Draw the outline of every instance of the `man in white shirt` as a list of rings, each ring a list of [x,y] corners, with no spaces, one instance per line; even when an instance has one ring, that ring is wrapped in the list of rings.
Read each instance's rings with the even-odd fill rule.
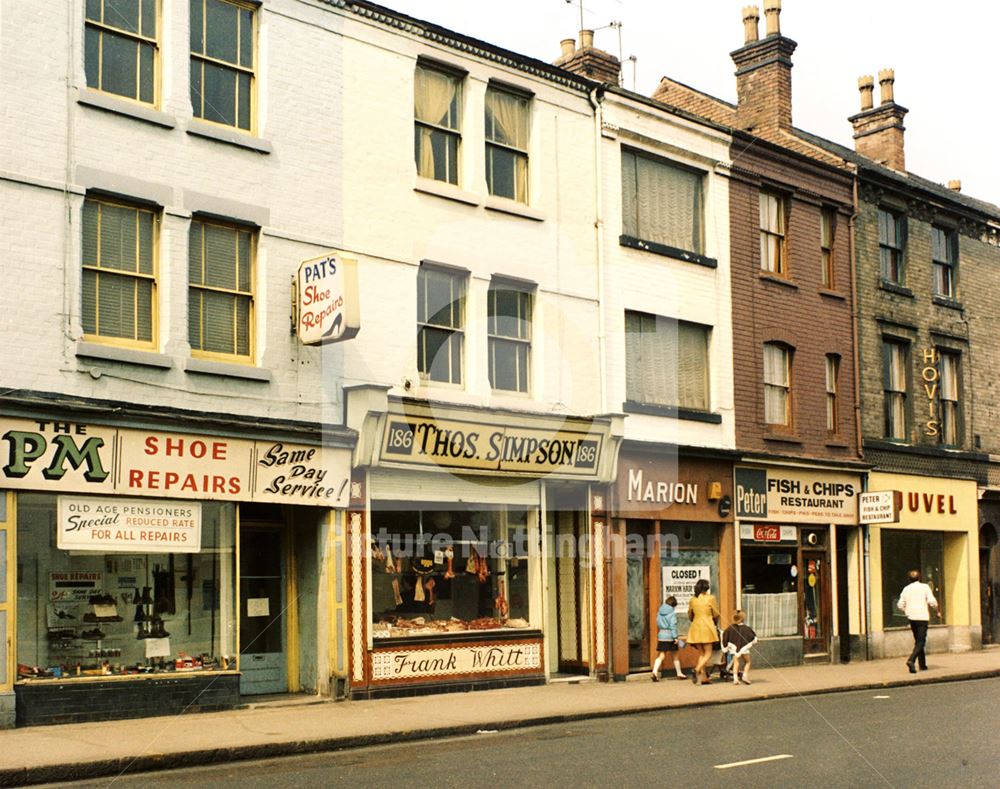
[[[916,673],[915,662],[918,662],[921,670],[927,670],[925,646],[930,615],[930,608],[938,609],[938,603],[929,586],[921,582],[919,570],[912,570],[907,574],[910,582],[901,592],[897,605],[909,621],[914,639],[914,648],[906,663],[910,673]]]

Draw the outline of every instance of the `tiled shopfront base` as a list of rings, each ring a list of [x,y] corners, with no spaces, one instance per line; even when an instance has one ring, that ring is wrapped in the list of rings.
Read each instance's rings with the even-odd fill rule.
[[[127,680],[91,681],[50,681],[15,685],[17,726],[57,724],[170,715],[188,712],[207,712],[234,709],[240,702],[238,673],[192,676],[139,677]]]

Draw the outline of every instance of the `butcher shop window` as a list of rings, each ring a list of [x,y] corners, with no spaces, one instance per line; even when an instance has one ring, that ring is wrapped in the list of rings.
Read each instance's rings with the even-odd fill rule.
[[[374,638],[429,635],[482,630],[529,628],[529,510],[509,506],[468,510],[445,509],[441,507],[415,511],[379,510],[372,511],[372,633]]]

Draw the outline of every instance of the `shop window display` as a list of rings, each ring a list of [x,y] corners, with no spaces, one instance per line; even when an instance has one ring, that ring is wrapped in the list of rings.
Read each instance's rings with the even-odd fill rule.
[[[57,496],[25,493],[17,495],[18,595],[18,681],[235,669],[234,543],[236,515],[235,504],[201,503],[201,545],[198,553],[127,553],[62,550],[56,546]]]
[[[748,621],[760,637],[792,636],[799,633],[798,571],[797,546],[783,547],[775,546],[757,547],[744,544],[742,548],[742,607],[746,612]]]
[[[717,526],[695,523],[663,523],[661,538],[661,555],[663,590],[662,599],[671,594],[678,600],[675,609],[679,616],[679,629],[682,634],[686,633],[690,623],[687,616],[688,604],[696,582],[700,577],[709,580],[711,593],[719,598],[719,537]],[[691,572],[676,572],[677,569],[684,569]]]
[[[377,510],[372,513],[372,565],[371,574],[373,638],[429,635],[508,628],[530,627],[529,592],[528,510],[515,508],[500,508],[469,511],[434,509],[415,511]]]
[[[908,621],[897,605],[901,591],[910,582],[907,576],[909,571],[915,569],[921,571],[921,580],[929,585],[939,604],[940,618],[931,611],[931,624],[945,623],[946,605],[943,574],[944,560],[944,538],[940,532],[927,532],[890,529],[882,529],[881,534],[882,562],[882,590],[884,627],[908,627]]]

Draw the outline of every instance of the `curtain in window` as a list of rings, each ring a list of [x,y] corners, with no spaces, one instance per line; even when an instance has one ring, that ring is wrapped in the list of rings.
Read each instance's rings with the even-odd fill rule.
[[[798,592],[788,592],[786,593],[756,594],[743,593],[742,604],[747,616],[747,622],[754,630],[759,638],[793,635],[798,633]]]
[[[630,235],[687,251],[701,253],[701,177],[692,172],[645,157],[625,154],[623,162],[630,156],[635,160],[634,170],[636,182],[630,189],[626,181],[624,194],[631,194],[635,196],[636,227]],[[632,169],[625,165],[625,171]]]
[[[486,135],[488,140],[517,149],[522,152],[527,152],[528,123],[527,102],[524,98],[490,88],[486,95]],[[513,161],[514,195],[515,199],[523,199],[527,192],[527,156],[514,156]]]
[[[701,410],[708,410],[707,343],[707,327],[700,326],[640,313],[626,313],[626,376],[627,398],[634,402],[664,405]]]
[[[789,383],[788,378],[788,350],[776,345],[768,344],[764,346],[765,417],[768,424],[787,424],[787,396]]]
[[[415,116],[417,120],[436,126],[454,128],[457,120],[451,117],[452,104],[456,97],[457,81],[454,77],[431,69],[417,68],[415,75]],[[432,141],[435,130],[424,126],[419,126],[418,174],[422,177],[435,178],[435,165]]]

